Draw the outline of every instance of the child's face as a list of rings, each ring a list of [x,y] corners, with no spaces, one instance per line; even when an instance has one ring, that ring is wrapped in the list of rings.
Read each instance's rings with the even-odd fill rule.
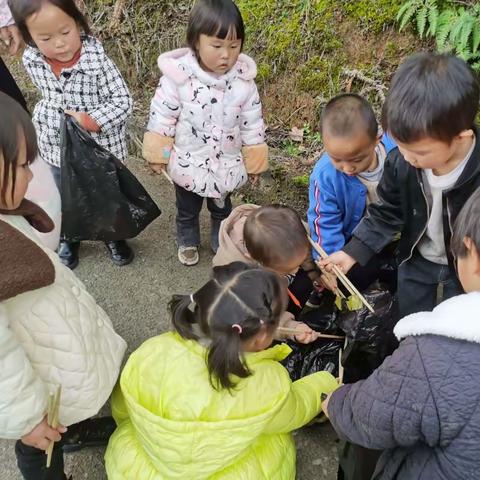
[[[464,289],[467,293],[480,290],[480,255],[472,240],[467,237],[463,240],[467,249],[467,255],[464,257],[458,257],[457,262],[458,275]]]
[[[323,133],[324,147],[330,158],[334,167],[338,170],[350,176],[355,176],[365,171],[374,169],[377,165],[377,159],[375,150],[380,141],[380,137],[373,140],[364,132],[359,132],[348,139],[336,136],[324,131]]]
[[[19,152],[16,165],[12,167],[16,170],[15,184],[13,181],[12,169],[10,172],[7,182],[7,186],[4,199],[0,194],[0,208],[8,210],[12,210],[17,209],[25,196],[29,183],[33,177],[31,170],[27,161],[27,149],[24,135],[21,135],[19,147]],[[4,165],[1,151],[0,153],[0,181],[3,181],[4,175]],[[0,188],[0,193],[3,189],[3,184]]]
[[[290,255],[286,255],[283,263],[271,267],[270,269],[274,271],[280,275],[292,275],[297,273],[300,267],[304,262],[307,257],[308,253],[308,249],[294,253]]]
[[[416,168],[425,169],[431,169],[433,170],[445,168],[449,163],[453,163],[457,160],[463,160],[463,158],[458,158],[458,155],[463,155],[464,152],[463,145],[466,139],[473,138],[473,131],[469,130],[463,132],[455,138],[450,143],[428,137],[419,140],[414,142],[408,143],[401,142],[395,139],[400,151],[407,162]]]
[[[40,10],[27,19],[26,25],[33,40],[40,51],[45,57],[62,62],[66,62],[70,61],[81,47],[80,31],[76,22],[73,18],[69,16],[59,8],[48,2],[44,2]]]
[[[207,71],[222,75],[230,71],[237,61],[241,50],[242,44],[241,40],[236,38],[236,35],[232,34],[223,39],[213,36],[208,36],[201,33],[197,46],[197,50],[201,66]]]

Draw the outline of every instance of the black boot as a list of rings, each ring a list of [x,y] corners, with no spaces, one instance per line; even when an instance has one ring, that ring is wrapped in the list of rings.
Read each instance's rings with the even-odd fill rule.
[[[116,424],[113,418],[109,416],[108,417],[92,418],[73,425],[69,427],[67,432],[62,437],[62,447],[64,453],[71,453],[85,448],[92,447],[106,446],[111,436],[116,428]]]
[[[72,270],[78,266],[79,260],[79,252],[80,242],[70,242],[64,239],[61,239],[59,244],[58,253],[61,262],[66,266]]]
[[[118,266],[123,266],[131,263],[134,257],[134,252],[129,246],[126,241],[110,241],[105,243],[108,250],[113,263]]]

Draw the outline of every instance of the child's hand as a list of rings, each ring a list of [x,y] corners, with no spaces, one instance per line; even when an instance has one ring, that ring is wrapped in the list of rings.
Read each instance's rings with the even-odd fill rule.
[[[336,276],[331,273],[327,272],[323,274],[322,274],[320,278],[320,285],[316,282],[314,282],[314,286],[317,290],[318,289],[317,285],[320,286],[322,286],[327,289],[333,292],[335,292],[338,288],[338,286]]]
[[[258,174],[248,174],[249,180],[252,186],[256,186],[258,183],[260,175]]]
[[[322,403],[322,409],[326,417],[329,418],[328,410],[328,406],[330,399],[332,395],[332,393],[329,393],[327,397]]]
[[[23,41],[21,35],[17,26],[15,25],[12,25],[0,28],[0,37],[4,43],[8,47],[9,54],[13,56],[17,54],[20,49],[23,45]]]
[[[311,329],[307,324],[293,320],[290,320],[286,326],[291,329],[295,329],[295,334],[292,335],[292,339],[298,343],[307,344],[311,343],[317,339],[317,332]]]
[[[357,263],[356,260],[344,252],[340,251],[332,254],[325,259],[320,260],[320,266],[330,272],[333,270],[334,265],[338,266],[344,274],[347,274],[352,267]]]
[[[28,446],[34,447],[38,449],[46,451],[49,446],[51,440],[57,442],[61,440],[61,434],[65,433],[68,430],[62,426],[55,428],[50,427],[47,422],[45,417],[30,433],[26,435],[21,438],[22,443]]]
[[[155,164],[149,163],[149,166],[153,173],[160,175],[166,170],[166,164]]]

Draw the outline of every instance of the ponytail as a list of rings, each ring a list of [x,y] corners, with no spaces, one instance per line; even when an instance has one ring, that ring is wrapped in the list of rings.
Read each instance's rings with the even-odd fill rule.
[[[183,338],[196,340],[198,337],[193,331],[193,326],[196,322],[195,319],[195,315],[190,308],[192,304],[192,297],[187,295],[174,295],[168,305],[172,318],[172,322],[175,329]]]

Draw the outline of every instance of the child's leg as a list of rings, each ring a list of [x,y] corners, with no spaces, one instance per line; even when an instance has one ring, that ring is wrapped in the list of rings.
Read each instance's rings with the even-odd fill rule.
[[[17,441],[15,447],[15,451],[17,459],[17,464],[22,475],[25,480],[62,480],[66,479],[64,472],[64,463],[62,447],[60,443],[55,443],[52,456],[51,465],[49,469],[46,468],[46,463],[47,457],[44,451],[25,445],[21,441]]]
[[[207,198],[207,207],[210,212],[211,216],[211,247],[214,253],[218,250],[219,244],[218,236],[221,222],[229,216],[232,210],[232,205],[230,195],[228,195],[225,199],[223,203],[211,198]]]
[[[178,246],[187,247],[196,247],[200,245],[200,235],[199,216],[203,203],[203,197],[188,191],[181,187],[175,185],[177,213],[176,220]]]

